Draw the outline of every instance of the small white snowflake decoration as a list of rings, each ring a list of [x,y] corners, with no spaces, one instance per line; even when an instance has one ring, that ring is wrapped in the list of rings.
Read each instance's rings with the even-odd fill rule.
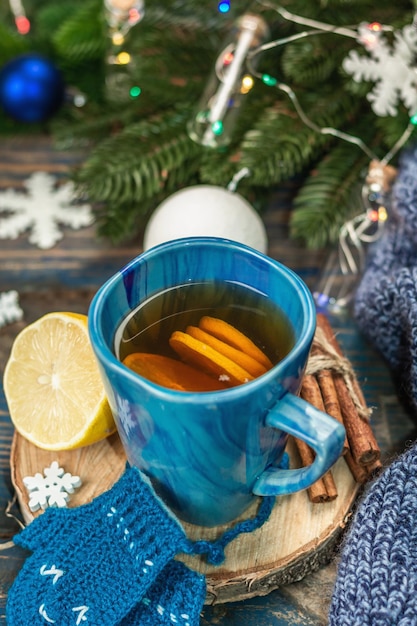
[[[57,187],[54,177],[44,172],[35,172],[25,182],[27,193],[19,192],[11,189],[0,191],[0,213],[4,213],[4,217],[0,217],[0,239],[14,239],[26,231],[30,229],[29,242],[43,249],[51,248],[64,236],[57,225],[68,226],[75,229],[91,225],[94,221],[90,205],[74,205],[74,186],[72,182],[65,183]]]
[[[44,468],[44,475],[37,473],[33,476],[28,476],[23,478],[23,482],[29,494],[29,500],[28,505],[31,511],[34,512],[40,509],[44,510],[49,507],[66,507],[71,494],[82,484],[79,476],[74,476],[59,466],[58,462],[53,461],[49,468]]]
[[[134,422],[132,417],[131,412],[130,406],[128,400],[126,400],[117,396],[116,399],[118,411],[118,415],[121,422],[126,432],[126,434],[130,434],[134,427]]]
[[[405,26],[401,32],[395,32],[392,48],[380,30],[372,25],[363,24],[358,28],[359,39],[369,54],[368,56],[358,54],[357,50],[352,50],[343,62],[343,68],[356,82],[369,81],[374,83],[374,87],[367,97],[375,114],[379,116],[396,116],[399,102],[403,102],[411,116],[415,114],[417,109],[417,76],[415,64],[417,49],[417,30],[413,25]]]
[[[23,317],[23,312],[18,303],[18,294],[16,290],[11,290],[11,291],[0,293],[0,328],[5,325],[13,322],[21,320]]]

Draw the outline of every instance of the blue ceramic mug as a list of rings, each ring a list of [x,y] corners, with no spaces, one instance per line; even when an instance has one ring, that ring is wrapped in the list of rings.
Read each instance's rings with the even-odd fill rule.
[[[278,262],[244,245],[223,239],[195,237],[172,241],[150,249],[133,260],[99,289],[92,302],[89,313],[89,332],[93,348],[97,357],[109,401],[129,462],[138,467],[150,477],[158,494],[181,519],[198,525],[213,526],[229,522],[242,514],[257,496],[289,494],[307,488],[333,465],[341,453],[345,435],[343,427],[336,421],[297,396],[315,330],[316,317],[312,298],[305,284],[295,273]],[[154,383],[130,370],[115,356],[115,335],[123,320],[141,304],[160,292],[185,284],[213,281],[243,284],[268,299],[283,312],[293,329],[293,346],[285,357],[264,374],[247,383],[221,391],[193,392],[172,390]],[[315,450],[316,455],[311,467],[297,469],[282,469],[278,467],[285,449],[288,433],[304,440]]]

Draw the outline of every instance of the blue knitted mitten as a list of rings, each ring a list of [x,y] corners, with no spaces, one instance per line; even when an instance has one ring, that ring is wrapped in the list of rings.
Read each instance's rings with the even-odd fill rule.
[[[417,626],[417,446],[415,445],[393,462],[369,488],[357,511],[343,548],[329,615],[329,626]]]
[[[60,626],[114,626],[122,622],[147,594],[148,590],[153,589],[150,600],[154,601],[160,587],[152,587],[160,573],[176,554],[190,547],[181,525],[160,502],[147,480],[134,468],[128,468],[113,488],[97,497],[91,503],[72,509],[48,509],[13,539],[16,543],[34,552],[25,562],[9,592],[6,611],[8,626],[43,626],[54,623]],[[198,588],[197,599],[201,600],[201,579],[191,576]],[[163,584],[168,583],[170,570],[165,570]]]

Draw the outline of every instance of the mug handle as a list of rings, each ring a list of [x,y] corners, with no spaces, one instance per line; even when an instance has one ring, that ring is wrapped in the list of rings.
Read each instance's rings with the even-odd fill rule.
[[[314,483],[331,468],[341,454],[345,439],[345,429],[338,421],[292,393],[287,393],[269,412],[266,418],[266,425],[286,432],[306,442],[316,453],[315,459],[311,465],[298,469],[289,469],[285,470],[274,467],[269,467],[258,477],[253,489],[254,495],[265,496],[284,495],[305,489]]]

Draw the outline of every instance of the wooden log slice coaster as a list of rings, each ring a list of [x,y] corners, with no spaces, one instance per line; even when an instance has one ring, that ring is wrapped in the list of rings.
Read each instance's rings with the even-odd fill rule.
[[[300,580],[330,560],[346,523],[359,488],[344,459],[340,458],[331,471],[338,490],[338,497],[328,503],[313,504],[305,491],[278,498],[268,521],[259,529],[251,533],[239,535],[225,549],[226,561],[220,566],[207,565],[201,557],[187,557],[183,559],[189,566],[205,574],[207,578],[207,604],[230,602],[267,594],[282,585]],[[40,473],[55,460],[65,471],[81,477],[82,485],[71,497],[68,506],[75,507],[88,502],[101,493],[111,488],[125,470],[126,457],[117,434],[93,445],[72,451],[50,452],[37,447],[15,432],[11,453],[11,477],[25,522],[30,523],[39,512],[32,513],[28,505],[29,497],[23,482],[24,477]],[[230,526],[203,528],[183,523],[189,539],[215,540]],[[290,445],[289,453],[292,466],[300,465],[295,447]],[[256,516],[257,502],[240,519]]]

